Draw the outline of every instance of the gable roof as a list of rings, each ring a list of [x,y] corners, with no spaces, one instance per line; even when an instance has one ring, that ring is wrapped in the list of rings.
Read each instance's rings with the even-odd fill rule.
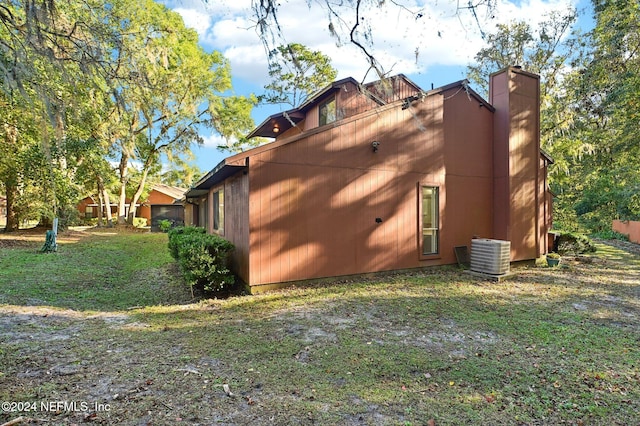
[[[348,77],[334,82],[322,89],[312,96],[304,103],[298,107],[274,114],[268,117],[250,133],[248,134],[247,138],[259,136],[263,137],[274,138],[281,132],[283,132],[295,126],[305,118],[305,114],[319,99],[324,98],[327,94],[336,92],[347,83],[358,84],[355,79]],[[275,126],[281,130],[277,132],[273,131]]]
[[[177,200],[181,199],[187,190],[188,189],[161,184],[154,184],[151,190],[155,190],[173,198]]]
[[[377,87],[381,80],[374,81],[369,83],[361,84],[351,77],[349,77],[333,82],[313,95],[308,100],[298,107],[274,114],[268,117],[250,133],[248,134],[247,139],[258,136],[270,138],[274,138],[293,127],[304,120],[308,111],[331,94],[343,89],[345,85],[350,84],[358,88],[359,91],[381,106],[395,101],[399,99],[394,91],[388,92],[381,90]],[[399,74],[385,80],[394,82],[400,80],[410,87],[416,92],[422,92],[422,89],[403,74]],[[276,127],[280,130],[273,132]]]
[[[297,135],[280,140],[271,142],[231,156],[226,158],[219,163],[208,173],[197,181],[185,194],[185,198],[195,198],[207,194],[209,190],[229,177],[243,170],[247,170],[249,157],[256,154],[284,144],[292,143],[312,132],[324,131],[322,127],[317,127]],[[350,77],[335,82],[323,89],[298,108],[271,115],[249,134],[248,138],[258,136],[271,137],[275,138],[276,134],[272,129],[276,122],[280,127],[281,134],[303,120],[307,111],[316,104],[325,99],[327,95],[343,88],[345,83],[352,83],[359,87],[359,83],[354,79]],[[381,106],[401,101],[403,110],[408,108],[412,102],[453,89],[464,90],[469,97],[475,99],[483,106],[493,112],[495,108],[469,87],[468,80],[461,80],[426,92],[402,74],[391,78],[400,78],[416,90],[414,95],[403,98],[391,94],[386,96],[375,89],[371,90],[378,80],[363,86],[366,90],[365,95],[370,97]]]

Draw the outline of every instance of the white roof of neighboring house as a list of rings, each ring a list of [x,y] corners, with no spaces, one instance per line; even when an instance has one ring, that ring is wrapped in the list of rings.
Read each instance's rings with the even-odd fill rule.
[[[184,195],[187,189],[183,188],[175,187],[162,184],[155,184],[150,190],[155,190],[171,197],[177,200],[181,199]]]

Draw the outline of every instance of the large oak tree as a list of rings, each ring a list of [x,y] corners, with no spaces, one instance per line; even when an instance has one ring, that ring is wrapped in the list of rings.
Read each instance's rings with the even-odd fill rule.
[[[107,205],[109,177],[103,173],[117,173],[120,182],[118,221],[125,223],[126,193],[132,193],[135,199],[142,193],[148,172],[158,165],[161,158],[177,158],[182,154],[188,154],[191,144],[201,142],[198,131],[208,126],[224,136],[246,132],[254,125],[249,113],[253,103],[231,95],[231,81],[228,63],[219,52],[206,53],[199,47],[196,32],[185,27],[179,15],[150,0],[108,0],[75,0],[64,2],[45,0],[14,0],[0,5],[0,93],[9,111],[3,111],[3,138],[13,144],[6,144],[8,162],[0,166],[5,192],[10,193],[10,226],[15,228],[16,198],[26,200],[25,183],[28,169],[30,181],[39,186],[40,207],[29,209],[49,218],[71,212],[80,193],[97,190]],[[40,161],[23,162],[19,155],[33,140]],[[35,130],[28,133],[12,117],[29,117]],[[136,188],[131,191],[130,172],[132,165],[138,168]],[[241,121],[227,112],[230,104],[245,117]],[[93,175],[95,186],[86,181],[88,175]],[[117,168],[110,167],[107,159],[118,163]],[[25,168],[28,164],[41,166]]]

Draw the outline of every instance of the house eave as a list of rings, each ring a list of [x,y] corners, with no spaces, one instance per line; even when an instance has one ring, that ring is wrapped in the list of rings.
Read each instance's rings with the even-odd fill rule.
[[[186,199],[191,198],[197,198],[208,193],[211,188],[222,182],[226,179],[246,169],[245,165],[236,165],[228,164],[226,160],[222,160],[217,166],[204,176],[197,181],[184,195]]]
[[[265,120],[250,133],[247,136],[248,139],[259,136],[259,137],[276,138],[279,134],[288,130],[304,120],[307,110],[318,101],[324,98],[327,94],[338,90],[348,83],[359,84],[352,77],[348,77],[341,80],[331,83],[308,98],[303,104],[296,108],[274,114],[270,116]],[[277,127],[278,131],[273,130]]]
[[[543,158],[549,163],[547,164],[554,164],[554,160],[553,159],[545,150],[541,149],[540,148],[540,153]]]
[[[305,115],[298,108],[274,114],[270,116],[266,119],[257,127],[253,131],[247,135],[248,139],[255,137],[277,138],[278,134],[287,130],[296,125],[304,119]],[[277,127],[278,131],[274,131]]]

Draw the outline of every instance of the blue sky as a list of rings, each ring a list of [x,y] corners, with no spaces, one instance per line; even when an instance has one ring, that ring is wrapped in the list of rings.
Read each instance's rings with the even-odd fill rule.
[[[412,10],[422,10],[424,17],[417,21],[412,15],[393,5],[381,9],[375,8],[365,12],[372,25],[373,53],[390,75],[403,73],[424,89],[441,86],[466,78],[466,66],[471,63],[476,52],[484,46],[478,24],[484,31],[491,32],[497,24],[517,20],[526,20],[535,29],[545,18],[545,13],[574,7],[585,10],[578,25],[584,30],[592,28],[590,0],[497,0],[497,8],[491,12],[478,8],[477,19],[466,9],[456,13],[457,0],[406,0],[401,3]],[[250,0],[159,0],[182,15],[186,25],[197,30],[202,47],[207,51],[220,50],[231,62],[234,92],[239,95],[260,94],[268,80],[266,53],[256,30]],[[286,41],[301,43],[314,50],[319,50],[332,58],[332,64],[339,72],[338,78],[353,77],[357,80],[363,80],[367,74],[368,64],[365,58],[354,46],[344,43],[339,47],[336,39],[329,34],[328,12],[323,6],[324,0],[282,0],[279,18]],[[228,155],[220,152],[216,147],[221,141],[218,135],[207,132],[201,134],[205,140],[204,146],[193,148],[197,164],[203,172],[209,171]],[[253,116],[257,125],[268,116],[288,107],[271,107],[254,108]]]

